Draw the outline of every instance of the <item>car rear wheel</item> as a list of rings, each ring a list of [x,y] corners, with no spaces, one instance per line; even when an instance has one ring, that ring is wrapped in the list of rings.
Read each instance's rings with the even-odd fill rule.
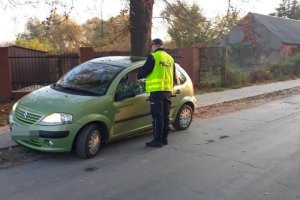
[[[190,125],[192,121],[193,115],[193,109],[188,105],[186,104],[182,106],[176,116],[176,118],[173,124],[172,124],[175,129],[178,130],[183,130],[187,129]]]
[[[101,146],[101,141],[102,137],[101,132],[102,132],[100,127],[96,124],[90,124],[82,129],[79,134],[77,139],[76,146],[76,151],[78,156],[82,158],[91,158],[97,155]]]

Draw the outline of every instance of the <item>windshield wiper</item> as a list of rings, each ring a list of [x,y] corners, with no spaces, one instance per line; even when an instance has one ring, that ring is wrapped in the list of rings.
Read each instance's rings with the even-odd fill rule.
[[[64,86],[57,83],[53,84],[54,87],[57,87],[64,90],[67,90],[79,93],[83,93],[88,94],[94,96],[96,96],[101,95],[99,93],[92,91],[81,88],[70,86]]]
[[[51,85],[52,87],[57,88],[63,88],[63,86],[57,83],[55,83]]]

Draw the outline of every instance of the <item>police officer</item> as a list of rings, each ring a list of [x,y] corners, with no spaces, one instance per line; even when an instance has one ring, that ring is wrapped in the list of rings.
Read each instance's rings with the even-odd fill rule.
[[[153,40],[152,41],[152,53],[148,55],[147,59],[145,63],[137,75],[138,79],[146,78],[146,92],[150,94],[150,103],[151,111],[153,122],[153,140],[146,143],[146,146],[151,147],[161,147],[168,144],[168,134],[170,129],[169,126],[169,116],[171,105],[171,99],[175,74],[174,60],[169,54],[164,51],[163,46],[163,41],[158,38]]]

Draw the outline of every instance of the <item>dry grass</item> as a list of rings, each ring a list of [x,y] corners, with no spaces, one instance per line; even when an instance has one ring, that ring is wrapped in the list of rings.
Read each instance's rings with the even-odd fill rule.
[[[12,107],[14,103],[14,101],[9,101],[11,102],[0,102],[0,126],[4,126],[4,125],[8,124],[7,118],[9,113],[10,112]]]

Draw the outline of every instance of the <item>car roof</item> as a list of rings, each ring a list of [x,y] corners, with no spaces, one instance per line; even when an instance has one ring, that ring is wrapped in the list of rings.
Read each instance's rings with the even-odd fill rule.
[[[94,62],[105,63],[119,66],[123,66],[125,67],[130,65],[139,61],[144,61],[147,59],[144,57],[126,56],[109,56],[105,57],[102,57],[93,59],[88,62]]]

